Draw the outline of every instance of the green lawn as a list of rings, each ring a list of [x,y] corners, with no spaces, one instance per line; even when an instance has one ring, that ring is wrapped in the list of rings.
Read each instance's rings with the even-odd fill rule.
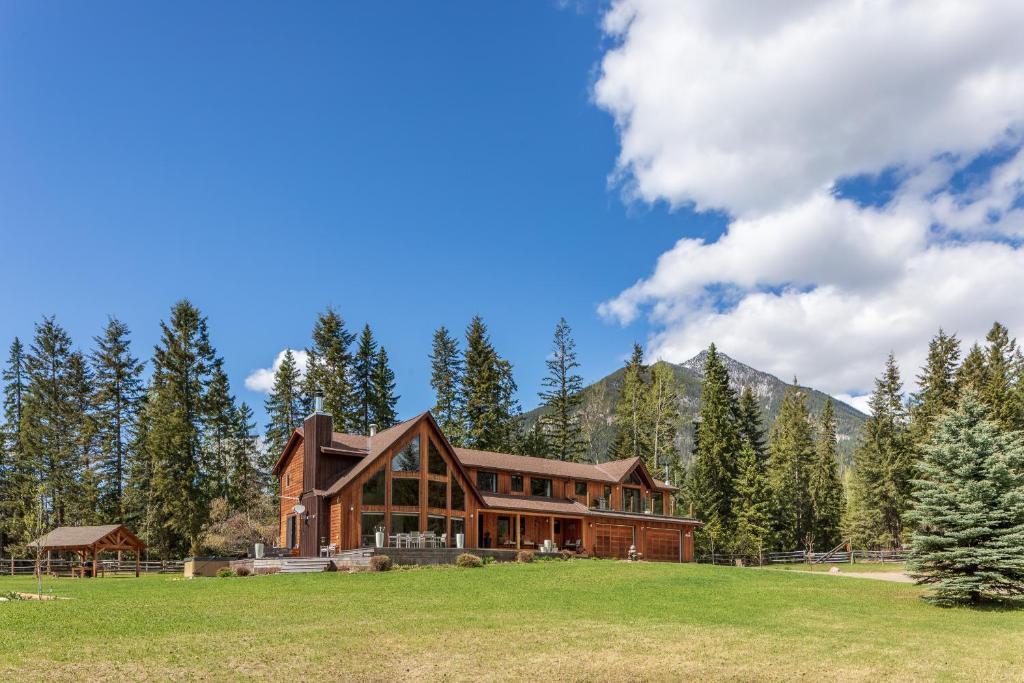
[[[387,680],[835,680],[839,681],[920,680],[1024,680],[1024,611],[940,609],[922,602],[915,585],[739,568],[578,560],[465,569],[443,568],[384,573],[292,575],[186,581],[164,576],[86,580],[48,580],[48,588],[69,601],[0,603],[0,680],[168,679]],[[32,578],[0,578],[0,591],[33,589]]]

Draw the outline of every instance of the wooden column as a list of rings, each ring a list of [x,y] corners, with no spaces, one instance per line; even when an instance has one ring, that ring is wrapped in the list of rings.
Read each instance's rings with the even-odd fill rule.
[[[98,553],[95,545],[93,548],[93,557],[92,574],[92,578],[98,578]]]
[[[140,550],[137,548],[135,551],[135,575],[137,579],[140,575]]]
[[[516,513],[515,520],[515,529],[516,547],[518,551],[521,547],[521,524],[520,520],[521,516],[520,513]]]
[[[552,543],[555,543],[554,522],[554,517],[553,515],[549,517],[550,539]]]

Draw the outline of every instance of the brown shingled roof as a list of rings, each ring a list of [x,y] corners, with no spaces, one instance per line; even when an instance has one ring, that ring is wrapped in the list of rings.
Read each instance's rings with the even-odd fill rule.
[[[403,436],[425,413],[421,414],[397,424],[376,434],[372,437],[363,436],[358,438],[365,440],[369,446],[366,456],[359,462],[344,476],[332,485],[324,492],[324,496],[331,496],[343,489],[346,485],[369,467],[379,455]],[[342,446],[346,442],[335,437],[347,437],[346,441],[352,444],[353,435],[334,433],[331,441],[337,441]]]
[[[520,511],[539,512],[544,512],[560,514],[585,515],[588,511],[587,507],[578,502],[567,499],[557,499],[526,496],[485,493],[481,493],[481,497],[487,507]]]
[[[617,481],[606,472],[593,465],[534,457],[462,448],[454,448],[455,453],[465,466],[491,468],[503,470],[589,480],[613,482]]]
[[[141,548],[145,548],[147,546],[125,527],[121,524],[112,524],[108,525],[60,527],[31,542],[29,546],[52,550],[63,549],[74,549],[90,547],[115,532],[120,530],[124,535]]]

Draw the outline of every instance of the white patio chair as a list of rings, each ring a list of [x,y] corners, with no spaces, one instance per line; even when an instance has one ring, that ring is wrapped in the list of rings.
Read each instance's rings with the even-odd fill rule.
[[[442,533],[440,537],[438,547],[443,547],[441,548],[447,547],[447,533]]]
[[[421,537],[419,532],[409,532],[408,537],[409,547],[421,547]]]

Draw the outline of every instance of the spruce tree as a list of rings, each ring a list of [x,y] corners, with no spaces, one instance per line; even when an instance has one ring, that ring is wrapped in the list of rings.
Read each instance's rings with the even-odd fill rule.
[[[582,377],[576,372],[579,366],[570,327],[565,319],[561,318],[555,328],[552,352],[546,361],[548,374],[542,381],[543,390],[539,394],[544,410],[541,420],[543,434],[547,441],[546,453],[552,458],[575,462],[582,461],[587,449],[583,436],[579,413],[583,383]]]
[[[390,366],[388,357],[384,347],[380,346],[374,359],[371,386],[372,390],[371,419],[379,429],[387,429],[397,423],[397,416],[396,407],[399,396],[394,393],[396,388],[395,375]]]
[[[765,430],[763,424],[761,410],[751,388],[748,386],[743,388],[739,400],[737,413],[738,417],[740,437],[742,441],[750,444],[759,458],[764,462],[767,458],[767,451]]]
[[[325,411],[332,415],[335,428],[339,431],[355,431],[359,429],[358,406],[353,387],[353,360],[350,348],[356,336],[346,330],[344,320],[332,307],[317,317],[312,334],[313,346],[308,350],[306,380],[308,396],[314,396],[318,391],[323,394]]]
[[[516,396],[518,387],[514,378],[513,367],[510,361],[499,357],[497,365],[498,381],[498,404],[500,441],[497,449],[506,452],[512,452],[523,431],[523,419],[520,405]]]
[[[771,547],[770,537],[772,524],[770,498],[764,467],[764,461],[757,453],[752,443],[744,439],[739,455],[733,505],[735,512],[735,528],[733,534],[733,548],[736,553],[751,557],[757,557],[760,562],[765,550]]]
[[[278,368],[275,372],[274,383],[264,405],[268,418],[265,435],[267,459],[264,463],[265,474],[269,477],[269,469],[280,455],[294,430],[302,425],[306,413],[303,400],[301,375],[294,355],[291,350],[287,349]]]
[[[434,332],[430,357],[431,365],[431,374],[430,385],[435,394],[435,401],[431,411],[442,431],[453,446],[463,446],[463,408],[464,404],[463,383],[464,364],[457,340],[451,336],[447,328],[442,326]]]
[[[987,345],[985,355],[986,383],[981,393],[982,399],[988,407],[991,416],[1006,430],[1019,430],[1024,428],[1024,413],[1021,409],[1019,397],[1014,385],[1017,374],[1018,351],[1015,339],[1010,338],[1007,328],[996,321],[986,336]]]
[[[370,327],[367,323],[359,337],[356,351],[353,361],[353,387],[356,403],[356,429],[358,434],[369,434],[369,425],[375,421],[374,411],[378,400],[375,391],[377,353],[377,345]]]
[[[661,477],[663,468],[667,467],[671,470],[679,467],[679,454],[675,443],[680,416],[679,409],[679,399],[673,367],[668,362],[660,361],[651,366],[651,380],[647,392],[645,413],[649,418],[650,434],[646,440],[650,445],[650,450],[644,454],[645,464],[650,472],[656,477]]]
[[[203,460],[200,464],[200,471],[206,483],[209,499],[226,499],[230,498],[231,477],[236,419],[236,410],[235,397],[231,394],[229,381],[222,362],[219,358],[213,361],[210,381],[204,397],[202,422]]]
[[[956,390],[958,395],[970,390],[980,394],[985,391],[988,381],[985,354],[976,342],[970,348],[956,374]]]
[[[913,451],[908,429],[899,370],[894,355],[889,354],[883,375],[876,380],[874,391],[869,402],[871,415],[862,427],[861,443],[854,455],[854,475],[858,480],[858,503],[868,509],[857,514],[861,520],[876,520],[879,526],[869,532],[872,545],[901,547],[904,528],[903,521],[909,503],[910,483],[914,466]]]
[[[696,450],[690,478],[691,496],[698,517],[704,521],[709,534],[713,533],[723,546],[734,521],[732,506],[737,457],[741,442],[737,416],[736,396],[731,388],[728,372],[717,353],[715,345],[711,343],[705,358],[700,410],[695,432]]]
[[[987,600],[999,600],[1024,595],[1024,444],[1019,433],[1003,431],[974,393],[967,393],[954,411],[939,420],[919,466],[921,475],[913,484],[913,507],[908,517],[918,525],[913,537],[913,553],[909,567],[918,582],[934,586],[935,591],[927,598],[942,605],[975,604]]]
[[[463,383],[465,399],[464,408],[464,442],[467,447],[485,450],[512,450],[517,434],[518,411],[514,396],[516,388],[510,363],[498,356],[490,341],[485,324],[480,316],[475,316],[467,328],[466,338],[465,369]]]
[[[795,380],[787,389],[777,417],[772,427],[769,439],[768,480],[773,502],[774,531],[780,547],[785,549],[806,548],[813,543],[813,512],[809,488],[810,475],[815,458],[815,445],[810,413],[806,404],[806,393]]]
[[[131,457],[130,445],[133,439],[142,397],[144,391],[141,377],[145,364],[131,355],[129,328],[117,318],[110,318],[102,335],[94,338],[96,347],[90,357],[95,374],[93,402],[99,447],[103,497],[101,503],[102,516],[112,521],[120,521],[124,518],[123,497],[128,464]]]
[[[918,377],[919,391],[913,395],[909,413],[911,419],[910,428],[911,438],[917,449],[929,440],[932,427],[935,421],[956,404],[958,393],[956,378],[960,354],[960,343],[955,335],[948,335],[940,328],[937,335],[930,341],[927,358]]]
[[[647,383],[646,379],[647,369],[643,362],[643,349],[638,343],[634,343],[631,357],[625,366],[619,399],[615,407],[613,422],[614,435],[610,447],[610,456],[614,459],[623,459],[643,456],[649,452],[648,438],[650,434],[646,410]]]
[[[826,402],[820,420],[816,451],[808,481],[808,491],[811,507],[811,530],[814,546],[821,549],[834,547],[840,540],[841,521],[845,503],[842,485],[839,475],[837,448],[837,426],[833,402],[830,397]]]
[[[20,340],[16,337],[10,346],[8,359],[1,376],[3,383],[3,422],[0,428],[0,555],[17,534],[21,526],[20,513],[32,496],[34,476],[33,462],[24,449],[22,435],[22,423],[23,403],[28,381],[25,350]]]
[[[73,465],[74,481],[69,491],[69,504],[67,510],[67,522],[74,525],[90,525],[99,523],[101,519],[102,475],[98,443],[98,430],[92,408],[94,401],[94,373],[82,352],[74,351],[69,360],[69,398],[73,407],[71,418],[76,457]]]
[[[258,504],[258,500],[269,487],[269,473],[261,472],[258,466],[260,456],[255,422],[252,409],[243,401],[234,412],[232,428],[230,475],[227,496],[229,510],[237,512],[252,509]]]

